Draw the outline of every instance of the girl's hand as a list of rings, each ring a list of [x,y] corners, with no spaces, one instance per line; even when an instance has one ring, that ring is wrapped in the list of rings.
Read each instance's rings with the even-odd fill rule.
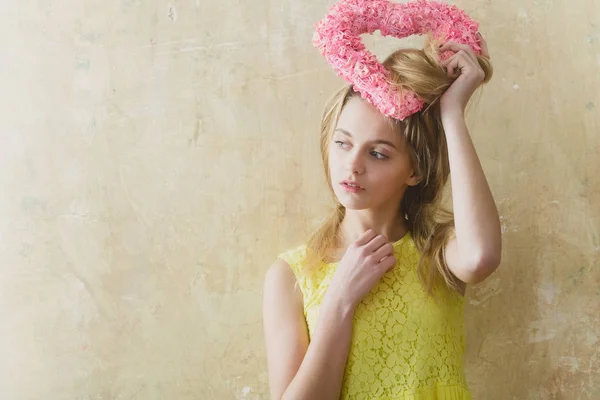
[[[385,236],[376,234],[373,230],[368,230],[359,237],[354,243],[349,246],[339,264],[327,291],[327,296],[333,296],[345,306],[353,310],[363,298],[375,285],[385,273],[394,267],[396,263],[392,245]]]
[[[451,50],[456,53],[443,63],[446,65],[448,75],[453,76],[455,68],[459,70],[460,75],[445,92],[442,96],[440,103],[443,114],[444,109],[460,110],[463,113],[470,98],[474,92],[484,80],[485,74],[478,61],[475,53],[470,46],[453,42],[448,42],[440,47],[440,52]],[[490,58],[485,39],[479,34],[481,40],[482,56]]]

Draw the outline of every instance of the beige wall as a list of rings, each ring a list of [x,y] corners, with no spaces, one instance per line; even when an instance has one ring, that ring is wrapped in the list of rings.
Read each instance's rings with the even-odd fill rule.
[[[260,308],[263,274],[278,252],[299,244],[329,208],[317,148],[317,129],[323,101],[341,83],[310,43],[314,22],[323,16],[332,1],[154,1],[126,0],[42,1],[20,0],[0,3],[0,315],[0,399],[90,399],[268,399]],[[504,236],[503,264],[497,273],[468,292],[466,323],[468,331],[467,374],[476,399],[600,399],[600,94],[600,5],[596,0],[460,1],[456,3],[481,22],[495,65],[495,75],[469,116],[469,126],[502,216]],[[366,39],[381,54],[386,54],[398,41]]]

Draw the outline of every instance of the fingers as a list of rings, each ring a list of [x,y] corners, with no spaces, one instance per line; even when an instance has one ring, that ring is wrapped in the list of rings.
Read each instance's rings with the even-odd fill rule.
[[[378,235],[368,243],[365,247],[365,253],[368,255],[377,251],[380,247],[384,245],[388,242],[387,238],[383,235]]]
[[[478,31],[478,36],[480,39],[480,43],[482,55],[486,57],[491,60],[487,44],[487,42],[479,32]]]
[[[375,267],[379,268],[379,270],[384,272],[384,273],[388,271],[396,265],[396,258],[394,254],[392,244],[386,244],[379,249],[373,256],[373,260],[377,260],[375,263]],[[380,255],[383,254],[383,257]]]
[[[453,56],[446,62],[447,74],[450,78],[455,72],[454,70],[457,69],[461,70],[466,67],[468,63],[472,62],[469,57],[462,53],[458,53]]]
[[[447,74],[449,77],[453,75],[454,73],[454,69],[459,67],[458,64],[458,58],[454,56],[446,62],[446,68]]]
[[[454,69],[460,69],[461,72],[468,73],[475,70],[480,69],[479,64],[477,60],[474,61],[465,51],[461,50],[450,58],[443,63],[447,69],[447,73],[449,77],[455,73]]]
[[[391,268],[397,263],[393,251],[393,246],[389,241],[385,235],[377,235],[373,230],[369,230],[362,235],[355,243],[358,246],[363,247],[363,255],[367,257],[375,266],[385,271],[389,270]]]
[[[446,51],[450,50],[455,52],[457,55],[461,50],[463,51],[475,62],[477,62],[477,57],[474,52],[472,48],[468,45],[458,43],[454,42],[447,42],[440,47],[440,52]]]
[[[396,264],[396,258],[393,254],[386,257],[380,261],[378,265],[382,270],[387,271],[393,268]]]
[[[380,262],[384,261],[386,257],[393,256],[393,248],[392,244],[388,242],[388,243],[384,244],[373,253],[373,259],[377,261],[375,262]]]
[[[455,52],[455,56],[461,52],[461,50],[475,62],[477,62],[477,57],[471,46],[464,44],[453,42],[449,42],[443,44],[440,48],[440,52],[442,52],[450,50]]]
[[[358,246],[364,246],[377,236],[376,232],[374,230],[370,229],[366,231],[354,242]]]
[[[477,56],[471,46],[459,43],[453,42],[447,42],[440,47],[440,51],[446,51],[451,50],[457,52],[463,50],[470,56],[473,61],[477,62]],[[479,39],[481,50],[481,55],[491,60],[488,47],[487,42],[483,36],[478,31],[477,36]]]

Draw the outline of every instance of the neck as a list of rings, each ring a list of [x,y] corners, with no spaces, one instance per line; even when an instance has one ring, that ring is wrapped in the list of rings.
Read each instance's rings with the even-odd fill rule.
[[[406,222],[403,217],[395,210],[391,213],[381,213],[370,209],[362,210],[352,210],[346,209],[345,215],[339,229],[341,247],[345,249],[367,230],[372,229],[378,234],[385,235],[390,242],[395,242],[400,239],[407,233],[408,229]]]

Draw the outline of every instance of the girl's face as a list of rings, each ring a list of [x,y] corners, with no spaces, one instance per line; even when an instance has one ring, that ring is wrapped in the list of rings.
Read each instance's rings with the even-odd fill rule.
[[[365,209],[385,209],[389,207],[398,208],[406,187],[416,185],[419,177],[414,174],[410,153],[402,135],[394,131],[384,115],[369,103],[358,96],[354,96],[347,102],[342,111],[329,147],[329,171],[334,192],[342,205],[348,209],[360,210]],[[353,182],[360,187],[353,187],[346,182]]]

